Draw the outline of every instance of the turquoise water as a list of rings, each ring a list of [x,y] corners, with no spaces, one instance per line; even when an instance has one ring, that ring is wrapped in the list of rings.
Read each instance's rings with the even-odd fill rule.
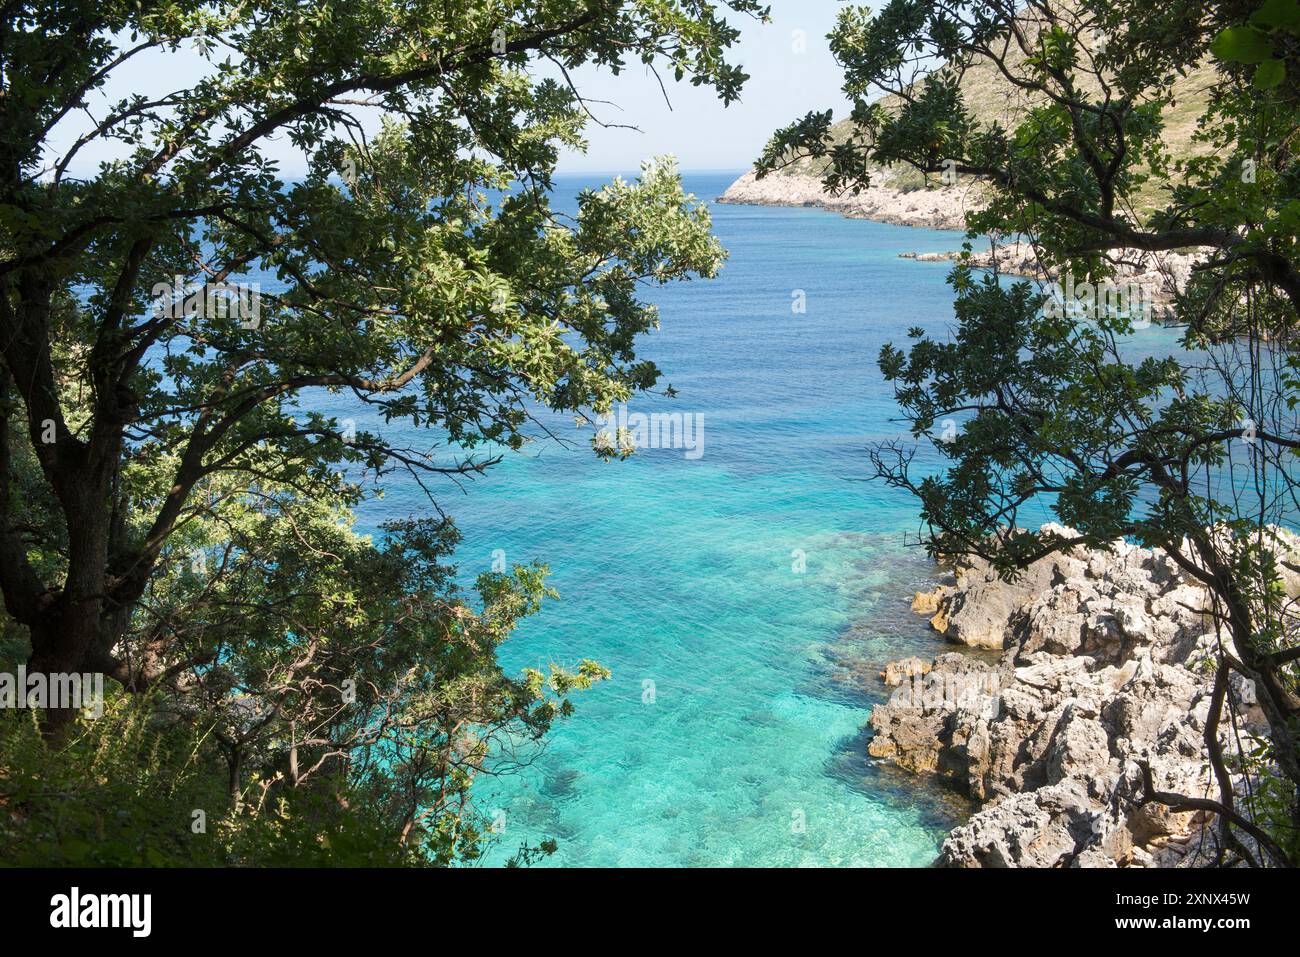
[[[731,254],[721,278],[658,291],[663,329],[644,340],[640,354],[657,362],[680,396],[637,399],[629,411],[671,410],[703,416],[704,454],[692,461],[681,450],[651,449],[625,462],[598,462],[569,418],[551,421],[574,436],[573,448],[542,440],[440,502],[465,533],[458,560],[466,582],[489,568],[498,549],[509,563],[544,560],[562,597],[522,626],[501,650],[508,670],[595,657],[614,677],[576,698],[577,712],[525,769],[480,781],[476,797],[506,825],[487,863],[501,863],[523,844],[554,836],[560,848],[547,865],[924,865],[933,859],[944,833],[969,811],[957,798],[868,761],[863,727],[882,690],[876,674],[890,658],[940,650],[924,621],[908,609],[912,592],[929,586],[934,574],[922,551],[905,544],[918,531],[915,505],[907,496],[870,482],[866,447],[903,431],[875,361],[883,342],[902,342],[910,326],[940,333],[952,325],[946,265],[898,259],[899,252],[957,248],[960,235],[841,218],[816,209],[713,206],[715,230]],[[415,488],[398,484],[361,512],[362,528],[427,507]],[[721,193],[735,174],[687,176],[687,187],[707,200]],[[565,206],[585,180],[560,180],[557,205]],[[1145,332],[1153,346],[1172,341],[1172,332]],[[797,290],[806,295],[806,314],[791,312]]]

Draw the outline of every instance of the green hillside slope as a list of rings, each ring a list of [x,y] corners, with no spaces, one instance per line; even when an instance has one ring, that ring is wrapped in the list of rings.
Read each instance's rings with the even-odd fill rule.
[[[960,85],[968,111],[982,124],[998,123],[1009,128],[1016,126],[1026,110],[1035,102],[1008,81],[992,62],[980,61],[969,66],[962,77]],[[1215,68],[1207,63],[1175,81],[1173,101],[1163,114],[1165,141],[1175,159],[1184,159],[1204,149],[1195,140],[1198,119],[1203,115],[1215,75]],[[879,171],[873,178],[873,183],[905,190],[939,188],[934,176],[928,181],[917,171],[912,169],[891,168]],[[1135,208],[1144,213],[1162,205],[1166,192],[1165,184],[1153,178],[1138,195],[1132,197]],[[799,158],[781,169],[777,175],[821,175],[826,165],[825,160]],[[839,143],[848,139],[854,131],[852,120],[842,120],[831,129],[834,142]],[[882,104],[887,110],[901,104],[896,95],[882,99]],[[1099,92],[1099,86],[1094,77],[1091,92]]]

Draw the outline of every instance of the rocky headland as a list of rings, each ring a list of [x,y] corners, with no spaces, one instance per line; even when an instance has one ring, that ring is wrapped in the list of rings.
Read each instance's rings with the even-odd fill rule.
[[[1023,866],[1041,867],[1200,866],[1215,864],[1217,831],[1205,812],[1176,812],[1161,804],[1144,801],[1143,763],[1157,790],[1217,799],[1207,753],[1216,641],[1204,590],[1190,581],[1167,554],[1117,541],[1108,551],[1078,549],[1039,560],[1014,583],[1003,582],[979,560],[961,562],[936,591],[916,594],[913,605],[945,639],[972,649],[1000,649],[1000,657],[955,652],[889,663],[881,677],[894,691],[889,701],[872,709],[869,754],[912,772],[937,775],[979,803],[978,812],[946,836],[937,864],[950,867]],[[1251,748],[1266,730],[1251,684],[1234,677],[1228,690],[1237,718],[1231,721],[1225,707],[1217,732],[1227,755]],[[1044,526],[1068,536],[1067,528]]]
[[[847,216],[900,225],[964,231],[966,210],[978,208],[978,193],[972,185],[913,189],[898,188],[884,183],[875,184],[855,195],[851,192],[835,195],[824,191],[820,176],[795,173],[776,173],[759,180],[752,171],[741,176],[718,199],[719,203],[782,206],[805,206],[821,208]]]

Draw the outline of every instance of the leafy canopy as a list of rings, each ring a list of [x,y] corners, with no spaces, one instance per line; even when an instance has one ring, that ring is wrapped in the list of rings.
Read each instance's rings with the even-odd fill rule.
[[[542,407],[588,416],[655,384],[660,372],[635,354],[638,337],[658,322],[643,288],[717,273],[724,259],[704,207],[685,193],[671,159],[649,162],[637,178],[583,193],[571,218],[551,209],[549,195],[560,150],[581,147],[592,111],[574,77],[653,68],[735,100],[745,75],[725,58],[739,31],[727,18],[767,16],[755,0],[439,0],[435,2],[34,2],[7,9],[0,23],[0,564],[6,657],[38,672],[96,671],[150,704],[147,721],[128,702],[104,731],[74,725],[73,713],[52,708],[37,739],[12,722],[1,737],[17,771],[0,801],[44,846],[96,827],[123,801],[162,809],[159,828],[187,826],[172,812],[198,797],[223,824],[206,853],[230,862],[265,860],[272,832],[289,859],[456,861],[477,857],[487,836],[469,801],[469,784],[571,711],[566,696],[606,675],[596,663],[504,676],[495,649],[547,594],[543,568],[526,566],[480,579],[476,604],[458,594],[448,561],[457,533],[437,508],[435,478],[478,472],[528,439],[531,413]],[[425,487],[438,518],[412,515],[373,541],[351,531],[352,510],[396,470]],[[357,430],[316,410],[323,390],[355,405],[374,426]],[[275,138],[302,154],[306,175],[289,181],[262,147]],[[41,795],[80,780],[71,827]],[[456,453],[451,464],[402,438],[422,429]],[[129,70],[149,70],[152,88],[118,94]],[[193,861],[203,857],[189,839],[150,842]],[[125,836],[104,858],[125,861],[140,849]],[[66,847],[50,859],[84,860]]]

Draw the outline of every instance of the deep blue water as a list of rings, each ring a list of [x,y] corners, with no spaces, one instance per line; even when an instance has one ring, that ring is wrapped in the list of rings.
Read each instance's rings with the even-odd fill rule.
[[[612,670],[614,678],[576,697],[577,712],[526,768],[476,785],[481,805],[505,825],[488,863],[502,863],[520,844],[555,837],[560,849],[547,863],[567,865],[923,865],[933,859],[944,833],[969,810],[956,798],[868,761],[863,727],[882,690],[876,674],[893,657],[941,650],[924,622],[908,609],[912,592],[929,586],[934,574],[922,551],[904,543],[917,532],[916,505],[905,495],[868,481],[868,445],[904,432],[875,361],[884,341],[904,342],[909,326],[940,334],[953,325],[947,265],[898,259],[899,252],[958,248],[960,235],[846,219],[820,210],[713,205],[714,227],[731,256],[719,280],[676,285],[656,293],[663,329],[643,339],[640,354],[657,362],[679,397],[634,399],[629,411],[671,410],[703,416],[704,453],[692,461],[680,450],[647,450],[624,462],[599,462],[570,418],[552,421],[573,434],[573,448],[541,440],[459,491],[449,484],[440,502],[465,533],[458,560],[466,582],[489,568],[498,549],[508,562],[546,561],[562,598],[522,625],[500,652],[508,670],[592,657]],[[416,487],[396,481],[361,513],[361,528],[428,508]],[[687,188],[712,201],[737,174],[687,175]],[[1139,350],[1168,348],[1175,334],[1158,328],[1140,333]],[[560,180],[556,206],[567,207],[588,178]],[[806,295],[806,314],[791,312],[796,290]]]

